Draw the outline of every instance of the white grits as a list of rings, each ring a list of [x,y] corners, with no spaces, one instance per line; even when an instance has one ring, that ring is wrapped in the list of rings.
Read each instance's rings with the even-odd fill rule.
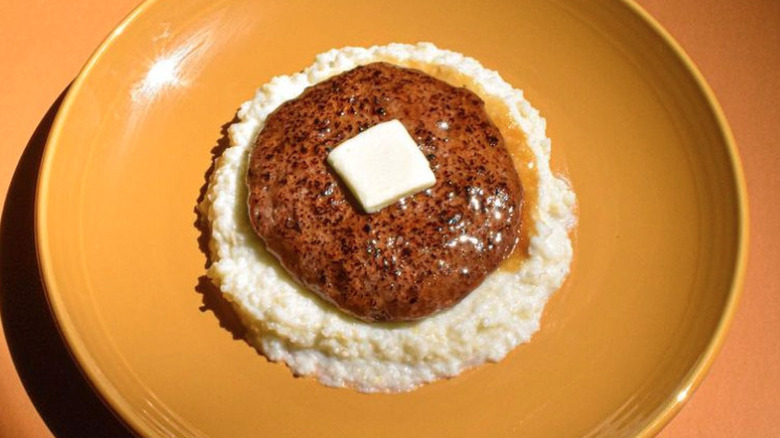
[[[521,343],[527,342],[539,328],[543,308],[549,296],[559,288],[568,274],[573,254],[569,233],[574,224],[575,195],[567,183],[552,174],[549,166],[550,142],[545,133],[545,121],[523,96],[522,91],[511,88],[496,72],[485,69],[475,60],[454,52],[441,50],[427,42],[415,45],[393,44],[379,47],[335,49],[317,56],[314,64],[300,73],[276,77],[259,89],[254,99],[243,104],[238,113],[239,121],[229,128],[231,145],[218,159],[204,200],[201,206],[211,230],[209,276],[233,305],[247,329],[246,339],[270,360],[284,362],[297,375],[311,376],[328,386],[348,387],[365,392],[390,392],[409,391],[427,382],[456,375],[468,368],[488,362],[496,362]],[[297,284],[266,250],[252,229],[246,210],[247,191],[245,176],[249,149],[268,115],[282,103],[297,96],[307,87],[352,68],[375,61],[386,61],[399,65],[432,64],[455,69],[481,86],[481,90],[471,90],[483,97],[497,97],[509,106],[512,118],[526,134],[528,145],[535,158],[534,166],[527,171],[537,171],[539,200],[529,204],[537,209],[532,214],[535,229],[531,236],[528,255],[516,272],[496,271],[455,307],[413,323],[376,324],[359,321],[348,316]]]

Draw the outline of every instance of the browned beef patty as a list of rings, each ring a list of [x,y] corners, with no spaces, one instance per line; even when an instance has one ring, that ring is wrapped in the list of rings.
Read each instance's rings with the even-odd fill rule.
[[[412,321],[454,305],[482,282],[515,248],[521,228],[522,186],[499,131],[486,114],[483,100],[467,89],[454,87],[422,72],[381,62],[355,68],[306,89],[299,97],[284,104],[268,117],[251,153],[247,175],[249,215],[255,231],[290,274],[309,289],[349,314],[367,321]],[[341,143],[377,123],[399,119],[427,157],[437,180],[435,186],[371,214],[365,213],[326,162],[327,153]]]

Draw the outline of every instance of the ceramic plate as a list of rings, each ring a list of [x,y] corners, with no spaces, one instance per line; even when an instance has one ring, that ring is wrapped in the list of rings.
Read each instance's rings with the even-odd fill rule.
[[[130,427],[144,436],[449,436],[589,436],[651,434],[659,430],[698,384],[719,346],[734,309],[744,269],[746,232],[745,191],[735,148],[722,115],[701,77],[675,44],[644,12],[627,2],[514,1],[472,2],[395,0],[391,2],[212,0],[177,1],[160,0],[144,3],[108,37],[73,84],[61,108],[45,153],[38,194],[37,229],[41,268],[52,307],[68,346],[97,391]],[[425,41],[475,57],[524,92],[547,119],[558,169],[566,168],[579,198],[579,225],[573,274],[547,306],[539,334],[501,361],[402,395],[369,395],[324,387],[310,379],[294,378],[284,365],[269,363],[242,340],[234,320],[204,276],[206,259],[195,210],[214,154],[224,143],[224,128],[243,101],[272,76],[300,71],[319,53],[335,47]]]

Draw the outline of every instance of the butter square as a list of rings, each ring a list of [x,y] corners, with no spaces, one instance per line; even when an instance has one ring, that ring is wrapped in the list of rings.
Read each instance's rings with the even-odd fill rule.
[[[417,193],[433,186],[436,181],[435,176],[431,170],[428,161],[401,122],[396,119],[376,125],[341,143],[328,154],[327,161],[341,178],[367,213],[373,213],[403,198]]]

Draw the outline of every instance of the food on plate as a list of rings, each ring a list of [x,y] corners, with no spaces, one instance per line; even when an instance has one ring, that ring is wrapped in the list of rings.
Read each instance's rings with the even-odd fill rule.
[[[307,88],[300,96],[283,104],[268,116],[251,152],[248,165],[249,213],[254,229],[295,280],[355,317],[369,321],[401,321],[418,319],[454,305],[481,283],[512,251],[519,239],[522,187],[500,133],[485,112],[483,101],[469,89],[453,86],[420,71],[382,63],[368,63]],[[337,153],[341,143],[367,133],[368,128],[395,119],[408,130],[440,181],[428,190],[382,208],[370,215],[350,200],[350,193],[324,160],[332,152]]]
[[[234,307],[247,329],[246,339],[270,360],[285,362],[296,375],[312,376],[324,384],[367,392],[402,392],[484,363],[498,361],[538,330],[544,304],[567,276],[573,254],[570,233],[575,223],[575,196],[568,183],[550,172],[550,141],[545,135],[545,120],[518,91],[473,59],[423,43],[332,50],[316,57],[314,64],[297,74],[276,77],[259,89],[254,99],[243,104],[229,132],[232,145],[218,158],[201,208],[210,228],[208,275]],[[327,163],[327,154],[344,141],[380,123],[398,119],[423,151],[436,178],[435,185],[370,213],[362,210],[339,175]],[[398,276],[373,256],[392,253],[404,268]],[[469,270],[449,277],[438,273],[452,263]],[[338,108],[352,96],[366,101],[365,106]],[[435,105],[430,89],[440,90],[446,105]],[[456,142],[455,154],[441,153],[447,142]],[[319,170],[301,178],[299,168],[308,166]],[[470,137],[453,134],[469,125]],[[343,123],[336,127],[340,109],[345,109]],[[370,77],[376,74],[387,80],[371,82]],[[366,79],[372,86],[360,87],[360,78]],[[286,190],[303,178],[298,190]],[[407,254],[405,242],[419,254]],[[321,99],[305,100],[320,91]],[[342,298],[341,291],[359,291]],[[335,110],[336,116],[317,117]],[[368,297],[372,287],[379,298]],[[414,88],[423,81],[429,88]],[[343,88],[339,94],[328,87]]]

